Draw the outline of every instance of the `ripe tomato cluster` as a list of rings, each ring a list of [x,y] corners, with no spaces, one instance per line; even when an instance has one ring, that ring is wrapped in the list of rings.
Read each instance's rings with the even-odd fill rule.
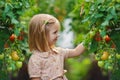
[[[24,37],[22,33],[18,36],[17,36],[14,34],[12,34],[9,38],[11,42],[14,42],[16,38],[17,39],[22,41],[23,39],[24,41]]]
[[[21,46],[21,41],[24,39],[22,35],[16,36],[15,34],[11,34],[8,39],[4,45],[4,50],[1,54],[0,52],[0,62],[1,60],[0,66],[1,64],[3,69],[0,70],[4,70],[5,73],[6,71],[9,72],[13,72],[14,70],[14,72],[19,70],[22,66],[23,64],[24,59],[25,61],[25,56],[22,51]],[[4,64],[6,65],[3,65]]]
[[[112,71],[114,67],[117,68],[118,68],[117,61],[117,59],[120,59],[120,54],[117,53],[115,44],[114,43],[108,34],[106,34],[103,38],[100,34],[100,32],[97,32],[94,37],[94,39],[97,43],[98,44],[97,47],[95,55],[95,58],[98,62],[98,66],[103,69],[106,70],[111,70]]]

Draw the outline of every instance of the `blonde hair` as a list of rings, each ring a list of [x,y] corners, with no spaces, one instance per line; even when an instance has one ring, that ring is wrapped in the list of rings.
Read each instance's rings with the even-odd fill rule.
[[[56,24],[59,24],[59,22],[54,16],[47,14],[36,14],[38,15],[34,15],[30,21],[29,26],[28,40],[29,44],[30,51],[35,50],[42,51],[40,52],[45,52],[50,49],[52,48],[49,46],[48,39],[48,35],[50,27]]]

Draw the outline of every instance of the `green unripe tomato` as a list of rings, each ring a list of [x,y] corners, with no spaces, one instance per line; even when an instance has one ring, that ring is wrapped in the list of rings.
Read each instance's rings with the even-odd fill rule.
[[[93,38],[95,34],[95,32],[94,31],[90,31],[89,34],[90,34],[90,38]]]
[[[104,65],[104,61],[98,61],[98,66],[102,68],[103,68]]]
[[[25,57],[23,55],[20,59],[20,61],[24,61],[25,59]]]
[[[119,59],[120,59],[120,54],[116,54],[116,58]]]
[[[4,54],[2,54],[4,53],[0,54],[0,60],[3,60],[4,58]]]
[[[101,59],[99,54],[96,54],[95,57],[95,59],[99,61]]]
[[[8,66],[7,69],[8,72],[10,72],[14,69],[10,66]]]
[[[16,66],[18,69],[22,67],[22,61],[16,61]]]
[[[108,66],[108,70],[113,70],[113,66],[111,65],[112,66]]]

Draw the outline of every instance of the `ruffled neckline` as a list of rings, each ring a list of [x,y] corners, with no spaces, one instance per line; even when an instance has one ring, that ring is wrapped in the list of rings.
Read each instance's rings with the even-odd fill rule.
[[[57,54],[58,52],[58,51],[56,47],[52,49],[53,51],[51,51],[51,50],[47,52],[41,52],[37,50],[33,50],[32,52],[34,54],[32,55],[37,54],[41,57],[47,58],[51,55],[52,55],[53,52],[54,50]]]

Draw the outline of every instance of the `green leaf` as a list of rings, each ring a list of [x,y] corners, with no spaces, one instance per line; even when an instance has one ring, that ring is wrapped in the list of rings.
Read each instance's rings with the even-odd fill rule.
[[[11,23],[16,24],[18,24],[20,22],[14,18],[12,18]]]
[[[3,31],[1,28],[0,33],[0,52],[2,52],[3,51],[5,42],[8,40],[9,36],[9,31],[7,29],[3,29]],[[4,35],[4,36],[3,37],[3,35]]]
[[[119,77],[117,76],[120,76],[120,68],[115,68],[113,72],[111,74],[110,79],[113,80],[119,80]],[[120,62],[119,61],[119,63],[120,63]]]
[[[116,15],[116,11],[114,5],[111,10],[111,13],[112,15]]]
[[[101,12],[105,11],[106,11],[106,10],[105,6],[100,6],[102,5],[98,6],[99,11],[103,11]]]
[[[90,2],[92,0],[85,0],[86,2]]]
[[[93,40],[90,46],[90,50],[89,51],[91,52],[95,52],[97,50],[98,44],[94,39]]]
[[[90,8],[91,11],[94,11],[95,7],[95,5],[92,5]]]
[[[6,15],[10,17],[11,18],[15,17],[14,13],[11,11],[9,11]]]
[[[4,1],[0,1],[0,8],[4,6],[5,2]]]
[[[112,19],[113,17],[114,16],[110,14],[109,13],[105,19],[108,21]]]
[[[15,12],[19,15],[20,15],[24,12],[20,11]]]
[[[99,13],[95,15],[95,18],[100,18],[104,16],[101,12],[99,15]]]
[[[117,35],[120,35],[120,32],[118,31],[112,31],[110,35],[110,36],[114,42],[116,46],[117,52],[120,53],[120,37]]]
[[[99,4],[104,2],[106,0],[97,0],[97,2],[95,3]]]
[[[107,26],[109,23],[109,21],[108,20],[104,21],[101,25],[102,26]]]
[[[106,34],[106,31],[104,30],[102,30],[100,34],[103,38]]]
[[[14,33],[18,36],[20,32],[18,28],[16,27],[15,26]]]
[[[84,22],[85,22],[89,20],[89,17],[86,17],[86,18],[81,21]]]
[[[10,8],[11,9],[9,5],[8,4],[7,2],[5,5],[5,10],[4,11],[5,13],[9,12]]]

